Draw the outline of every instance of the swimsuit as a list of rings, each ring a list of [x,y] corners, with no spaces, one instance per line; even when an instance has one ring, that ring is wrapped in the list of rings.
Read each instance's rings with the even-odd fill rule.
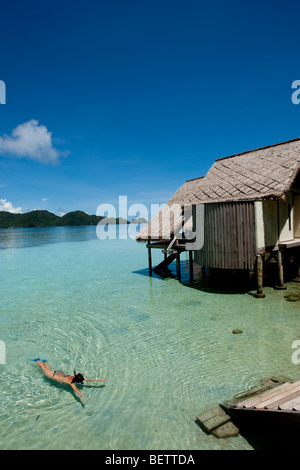
[[[61,370],[57,370],[53,372],[53,377],[58,374],[62,374],[65,375]]]

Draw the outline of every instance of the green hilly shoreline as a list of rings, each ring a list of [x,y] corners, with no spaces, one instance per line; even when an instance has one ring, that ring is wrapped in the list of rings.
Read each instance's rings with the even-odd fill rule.
[[[70,212],[62,216],[58,216],[46,210],[37,210],[21,214],[16,214],[5,211],[0,211],[0,228],[19,228],[38,227],[63,226],[97,225],[104,217],[93,215],[89,215],[82,211],[76,211]],[[117,218],[118,219],[110,219],[110,222],[118,224],[123,223],[130,223],[126,220]]]

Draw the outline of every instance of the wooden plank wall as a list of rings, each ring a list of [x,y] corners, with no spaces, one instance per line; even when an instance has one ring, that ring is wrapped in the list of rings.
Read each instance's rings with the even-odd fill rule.
[[[207,266],[212,268],[235,269],[254,269],[256,256],[255,243],[255,227],[254,202],[231,202],[229,203],[217,203],[205,205],[204,229],[204,247],[201,251],[200,256],[200,262],[203,266]]]

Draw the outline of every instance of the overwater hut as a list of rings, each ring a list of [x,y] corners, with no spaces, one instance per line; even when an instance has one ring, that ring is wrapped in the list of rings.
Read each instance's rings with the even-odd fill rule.
[[[284,288],[283,267],[283,255],[287,258],[292,253],[299,257],[300,243],[300,138],[289,141],[217,159],[205,176],[186,181],[161,210],[139,233],[137,240],[147,242],[150,275],[152,271],[151,249],[158,248],[164,252],[164,260],[154,269],[158,271],[166,268],[176,258],[178,279],[180,279],[180,253],[189,252],[191,280],[193,276],[193,267],[195,263],[202,267],[236,270],[247,270],[256,274],[257,284],[257,297],[263,297],[263,265],[272,258],[277,260],[278,268],[278,288]]]

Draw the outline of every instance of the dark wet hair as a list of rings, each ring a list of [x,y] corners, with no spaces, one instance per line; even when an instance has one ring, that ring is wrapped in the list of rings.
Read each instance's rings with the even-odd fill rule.
[[[83,375],[79,373],[77,374],[75,370],[74,371],[74,378],[72,379],[72,383],[81,383],[85,380],[84,379]]]

